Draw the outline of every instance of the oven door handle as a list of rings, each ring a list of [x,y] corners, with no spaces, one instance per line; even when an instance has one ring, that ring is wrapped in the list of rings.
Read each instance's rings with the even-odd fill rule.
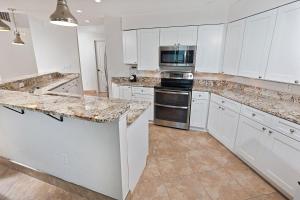
[[[188,110],[189,108],[190,107],[182,106],[175,106],[169,105],[159,104],[155,103],[155,106],[165,107],[168,108],[179,109],[183,109]]]
[[[177,92],[173,91],[175,92],[170,91],[160,90],[156,90],[154,91],[158,93],[171,94],[176,94],[185,95],[189,95],[189,92]]]

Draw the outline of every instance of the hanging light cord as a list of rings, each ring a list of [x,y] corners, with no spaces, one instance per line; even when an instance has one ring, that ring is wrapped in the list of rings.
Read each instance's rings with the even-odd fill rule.
[[[12,8],[8,9],[12,12],[12,16],[15,27],[15,33],[19,33],[18,32],[17,26],[14,13],[15,9]]]

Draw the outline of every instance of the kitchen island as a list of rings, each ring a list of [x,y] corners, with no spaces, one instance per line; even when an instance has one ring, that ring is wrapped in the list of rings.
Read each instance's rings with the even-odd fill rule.
[[[0,89],[0,156],[27,167],[59,178],[66,181],[89,189],[115,199],[125,199],[130,190],[133,190],[145,166],[148,152],[148,130],[149,104],[144,102],[130,102],[122,100],[112,100],[105,98],[87,96],[81,97],[53,94],[34,92]],[[41,91],[42,87],[37,89]]]

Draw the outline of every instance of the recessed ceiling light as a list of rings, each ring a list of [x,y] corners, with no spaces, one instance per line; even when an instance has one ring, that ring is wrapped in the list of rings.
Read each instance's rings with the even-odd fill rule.
[[[86,23],[90,23],[90,20],[85,20]]]
[[[84,11],[77,9],[79,10],[76,10],[77,13],[82,13]]]
[[[96,3],[99,3],[103,0],[95,0]]]

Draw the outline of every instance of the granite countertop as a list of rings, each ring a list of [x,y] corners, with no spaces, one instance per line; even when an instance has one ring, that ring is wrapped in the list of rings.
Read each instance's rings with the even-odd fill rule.
[[[130,107],[128,103],[120,100],[110,100],[106,98],[95,97],[89,96],[85,96],[82,98],[52,95],[36,95],[25,92],[2,90],[0,90],[0,105],[7,106],[22,109],[41,112],[47,114],[61,115],[66,117],[77,118],[90,121],[102,123],[111,122],[117,119],[128,111]]]
[[[132,101],[129,104],[129,109],[127,115],[127,124],[128,126],[132,124],[132,123],[136,121],[136,120],[144,111],[150,107],[151,103],[149,102]]]
[[[263,89],[227,81],[217,80],[196,80],[193,89],[194,91],[209,92],[216,94],[235,101],[262,111],[271,114],[275,116],[286,120],[300,125],[300,97],[295,95],[268,90],[267,89],[263,90]],[[120,85],[137,86],[149,87],[153,87],[159,83],[158,78],[139,78],[137,83],[133,83],[129,82],[127,78],[122,77],[118,78],[113,78],[113,82]]]

